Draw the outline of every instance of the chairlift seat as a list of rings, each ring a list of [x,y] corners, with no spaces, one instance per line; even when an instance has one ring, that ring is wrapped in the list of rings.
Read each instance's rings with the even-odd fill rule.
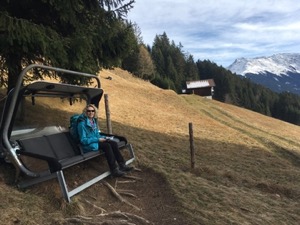
[[[72,139],[68,131],[63,131],[53,134],[38,136],[36,135],[32,137],[21,138],[16,141],[16,145],[19,145],[19,150],[15,151],[19,154],[46,161],[49,167],[49,172],[40,173],[39,177],[19,182],[17,186],[24,188],[43,181],[57,177],[60,183],[60,184],[64,198],[69,202],[71,197],[83,188],[86,188],[94,183],[90,181],[68,192],[68,188],[64,178],[63,170],[70,167],[91,159],[103,155],[103,151],[92,151],[84,153],[81,151],[80,146],[76,145]],[[133,161],[134,157],[132,146],[128,144],[126,138],[121,136],[115,136],[114,141],[118,140],[117,142],[120,149],[127,148],[130,154],[130,159],[126,161],[126,165]],[[95,178],[97,182],[102,179],[110,175],[110,171],[106,171]]]

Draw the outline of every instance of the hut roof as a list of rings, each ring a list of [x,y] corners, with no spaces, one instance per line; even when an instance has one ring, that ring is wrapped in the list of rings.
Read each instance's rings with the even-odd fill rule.
[[[187,81],[186,83],[187,89],[203,88],[206,87],[214,87],[215,85],[215,83],[213,79],[208,79],[206,80],[191,81]]]

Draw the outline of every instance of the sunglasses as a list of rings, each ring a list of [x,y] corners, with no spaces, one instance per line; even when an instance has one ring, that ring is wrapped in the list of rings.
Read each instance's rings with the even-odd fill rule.
[[[87,112],[95,112],[95,110],[87,110]]]

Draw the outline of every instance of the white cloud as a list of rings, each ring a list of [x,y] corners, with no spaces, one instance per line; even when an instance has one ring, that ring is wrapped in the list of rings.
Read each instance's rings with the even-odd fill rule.
[[[232,63],[237,58],[242,57],[246,57],[268,56],[276,53],[293,52],[300,53],[300,4],[295,0],[266,0],[262,1],[254,0],[253,1],[247,0],[240,1],[232,0],[222,0],[198,1],[188,0],[184,1],[180,0],[136,0],[134,7],[128,14],[128,19],[136,23],[141,28],[143,40],[147,44],[152,45],[155,35],[159,35],[166,31],[167,36],[177,44],[182,43],[184,51],[193,55],[195,60],[201,60],[208,59],[216,63],[225,67]]]

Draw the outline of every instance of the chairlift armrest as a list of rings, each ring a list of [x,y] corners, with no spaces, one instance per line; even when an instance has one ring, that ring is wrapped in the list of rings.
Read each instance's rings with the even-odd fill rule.
[[[16,150],[17,155],[18,154],[27,156],[43,160],[47,162],[49,167],[50,172],[53,173],[58,171],[62,169],[62,167],[61,163],[59,163],[57,159],[50,157],[33,153],[29,152],[22,151],[20,150]]]

